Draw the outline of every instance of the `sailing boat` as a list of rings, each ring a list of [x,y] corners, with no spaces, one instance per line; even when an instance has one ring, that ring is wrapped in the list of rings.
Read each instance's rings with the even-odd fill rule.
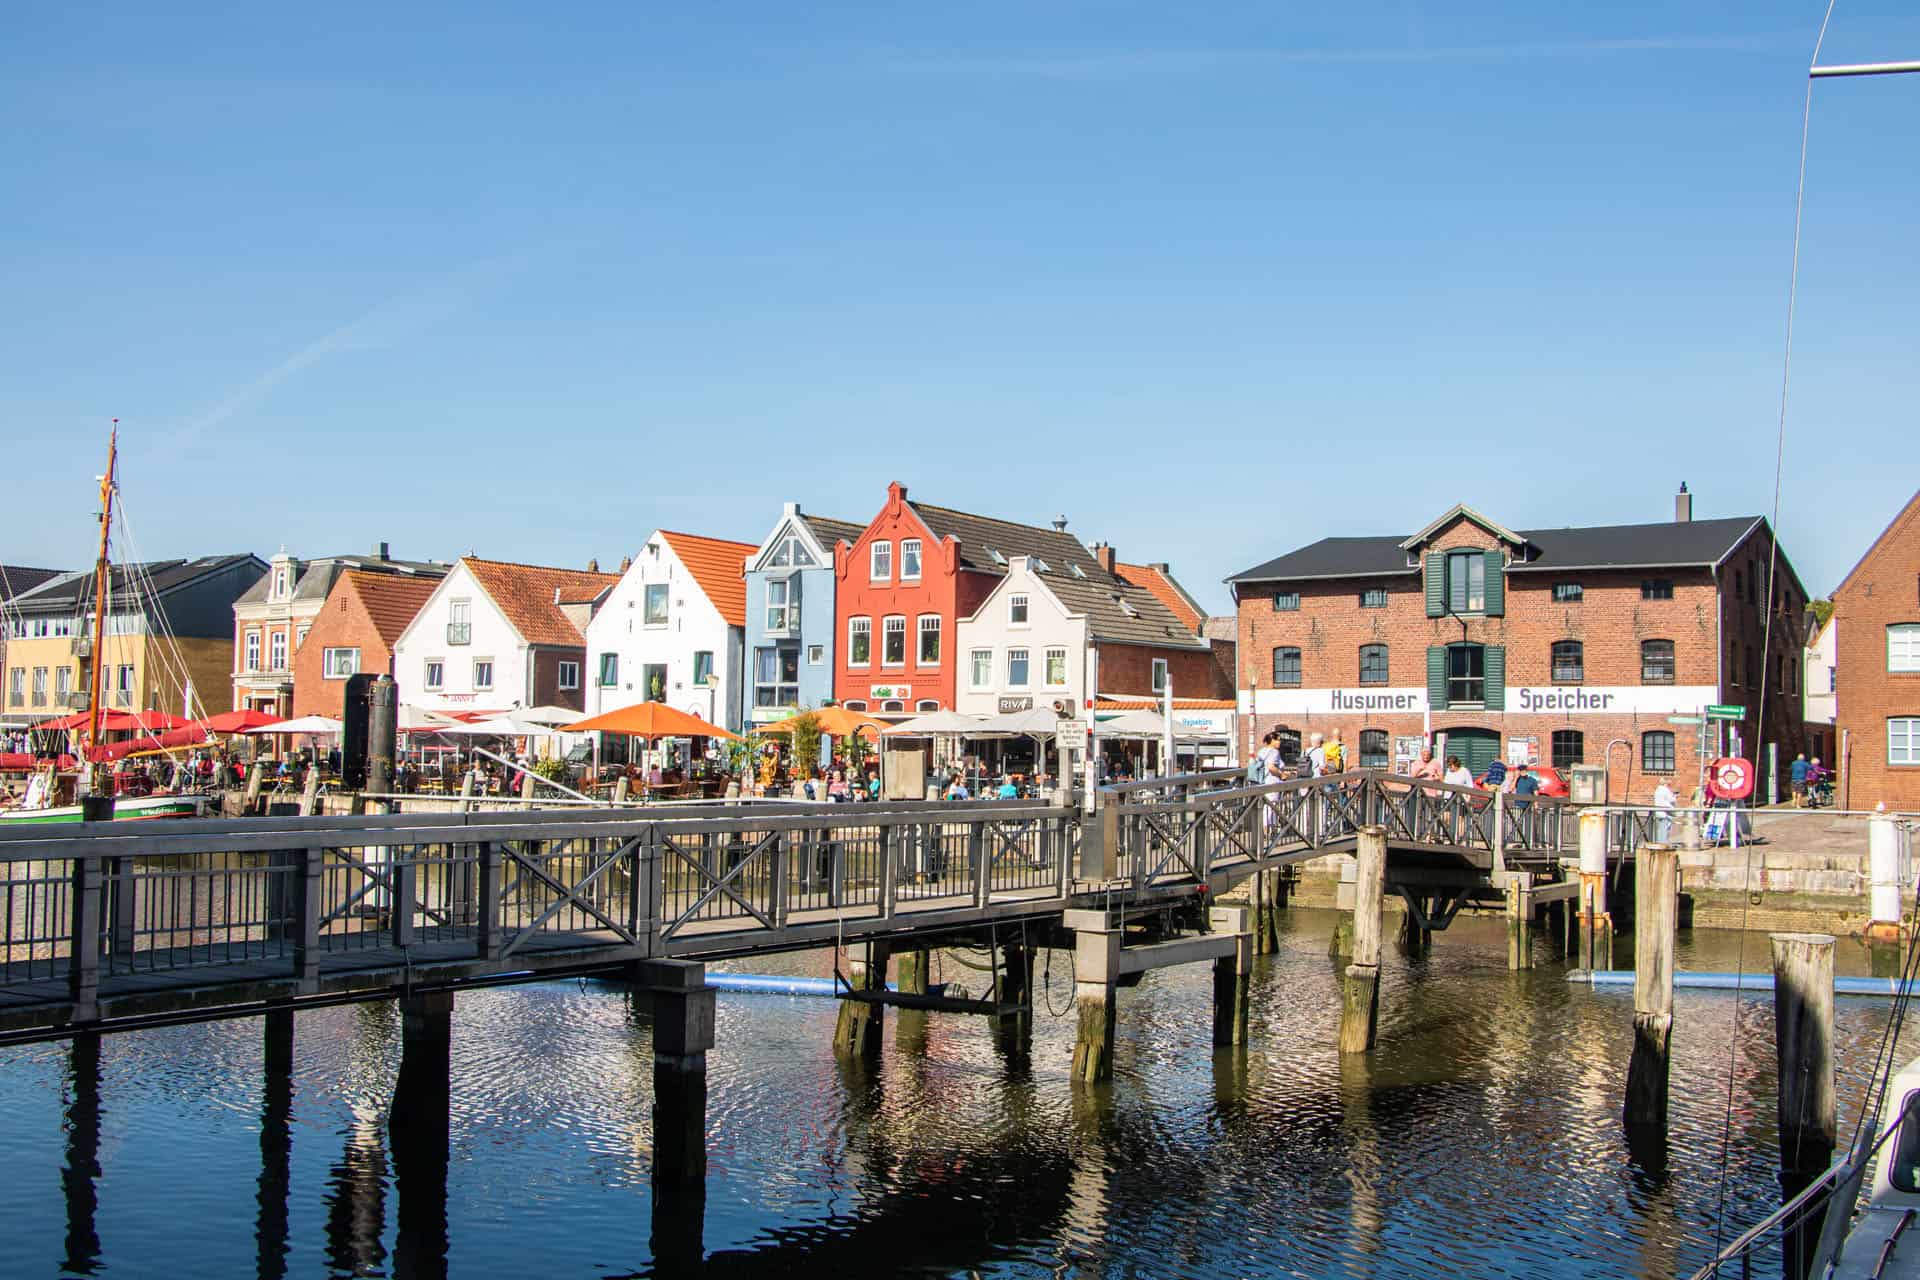
[[[0,811],[0,825],[73,823],[108,819],[127,820],[201,816],[208,809],[209,797],[193,794],[166,794],[116,798],[113,765],[105,757],[106,714],[102,706],[102,674],[106,664],[106,621],[112,604],[110,563],[111,533],[117,490],[117,418],[110,436],[107,468],[100,480],[99,543],[94,575],[92,633],[86,661],[87,704],[83,734],[76,745],[79,773],[76,778],[77,804],[53,803],[62,789],[56,768],[52,764],[31,778],[22,805]]]

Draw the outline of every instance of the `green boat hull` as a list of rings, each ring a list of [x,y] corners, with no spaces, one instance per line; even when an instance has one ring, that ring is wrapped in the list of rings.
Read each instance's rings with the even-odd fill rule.
[[[203,813],[203,801],[195,797],[148,797],[116,801],[114,821],[126,821],[197,817]],[[61,806],[44,809],[19,809],[0,811],[0,825],[50,825],[78,823],[82,820],[80,806]]]

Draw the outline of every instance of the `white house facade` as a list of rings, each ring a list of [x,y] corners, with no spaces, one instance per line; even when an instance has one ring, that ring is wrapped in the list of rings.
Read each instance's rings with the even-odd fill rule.
[[[529,644],[477,580],[470,565],[463,559],[447,574],[394,646],[394,671],[402,702],[439,711],[490,711],[530,705]]]
[[[1089,620],[1065,606],[1033,567],[1030,556],[1011,557],[1006,573],[971,616],[959,619],[956,628],[959,673],[956,689],[956,711],[981,715],[1051,707],[1055,700],[1066,700],[1075,708],[1084,707],[1088,691]]]
[[[648,539],[586,629],[587,671],[586,710],[590,716],[647,701],[659,701],[736,732],[741,729],[745,664],[745,588],[742,565],[757,549],[753,545],[659,530]]]

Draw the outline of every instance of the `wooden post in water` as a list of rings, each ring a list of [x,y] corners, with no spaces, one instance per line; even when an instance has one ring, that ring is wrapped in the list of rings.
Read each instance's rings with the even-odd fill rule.
[[[931,952],[923,947],[901,952],[897,964],[897,988],[903,994],[928,994],[930,982],[930,968]]]
[[[1239,907],[1223,907],[1210,910],[1210,924],[1213,932],[1235,935],[1238,941],[1235,954],[1214,960],[1214,1007],[1213,1043],[1216,1047],[1243,1046],[1249,1041],[1250,985],[1255,936],[1248,930],[1248,909]]]
[[[1401,896],[1405,907],[1398,930],[1398,941],[1402,954],[1410,958],[1421,958],[1431,953],[1432,931],[1420,923],[1421,917],[1430,918],[1435,896],[1410,889],[1402,889]],[[1416,907],[1420,908],[1420,914],[1416,915]]]
[[[867,1000],[843,998],[840,1004],[835,1035],[835,1050],[864,1057],[874,1057],[880,1053],[884,1006]],[[847,981],[855,992],[883,991],[886,983],[888,948],[884,942],[850,943],[846,949],[848,966]]]
[[[1386,871],[1386,829],[1378,824],[1359,827],[1356,842],[1357,870],[1352,921],[1352,960],[1344,973],[1339,1048],[1342,1053],[1366,1052],[1374,1046],[1376,1037],[1381,930]]]
[[[1505,888],[1509,946],[1508,957],[1510,970],[1526,970],[1532,968],[1532,944],[1534,903],[1531,872],[1508,872]]]
[[[1118,921],[1102,911],[1066,911],[1065,924],[1075,931],[1075,1002],[1077,1021],[1072,1077],[1076,1084],[1096,1084],[1111,1079],[1116,1013],[1116,991],[1123,934]]]
[[[1771,934],[1774,981],[1774,1014],[1778,1071],[1777,1116],[1783,1203],[1804,1190],[1830,1165],[1836,1143],[1836,1113],[1833,1052],[1833,959],[1835,940],[1830,934]],[[1788,1276],[1805,1276],[1822,1231],[1825,1211],[1816,1211],[1787,1232],[1783,1240]]]
[[[1020,1011],[997,1016],[993,1020],[993,1031],[997,1047],[1009,1060],[1022,1060],[1030,1053],[1032,1022],[1031,1012],[1032,952],[1021,942],[1010,942],[1000,948],[999,967],[995,977],[997,987],[996,998],[1001,1005],[1023,1005]]]
[[[1643,844],[1637,852],[1634,939],[1636,979],[1635,986],[1634,1042],[1627,1083],[1624,1118],[1628,1127],[1665,1126],[1668,1111],[1669,1055],[1672,1023],[1674,954],[1677,920],[1677,852],[1668,844]]]

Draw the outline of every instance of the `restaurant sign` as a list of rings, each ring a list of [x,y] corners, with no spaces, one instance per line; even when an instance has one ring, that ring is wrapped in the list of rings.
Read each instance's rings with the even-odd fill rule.
[[[1508,686],[1504,689],[1506,714],[1565,716],[1588,714],[1663,715],[1700,709],[1719,692],[1712,686]],[[1254,696],[1254,708],[1261,715],[1423,715],[1430,709],[1425,687],[1372,686],[1310,689],[1258,689]],[[1239,700],[1244,709],[1248,697],[1243,691]],[[1473,710],[1456,706],[1447,710]]]
[[[1030,696],[1024,697],[1010,697],[1002,696],[997,699],[997,713],[1002,714],[1016,713],[1031,710],[1033,706],[1033,700]]]
[[[904,684],[877,684],[870,687],[870,697],[878,700],[909,699],[912,695],[912,689],[910,685]]]

